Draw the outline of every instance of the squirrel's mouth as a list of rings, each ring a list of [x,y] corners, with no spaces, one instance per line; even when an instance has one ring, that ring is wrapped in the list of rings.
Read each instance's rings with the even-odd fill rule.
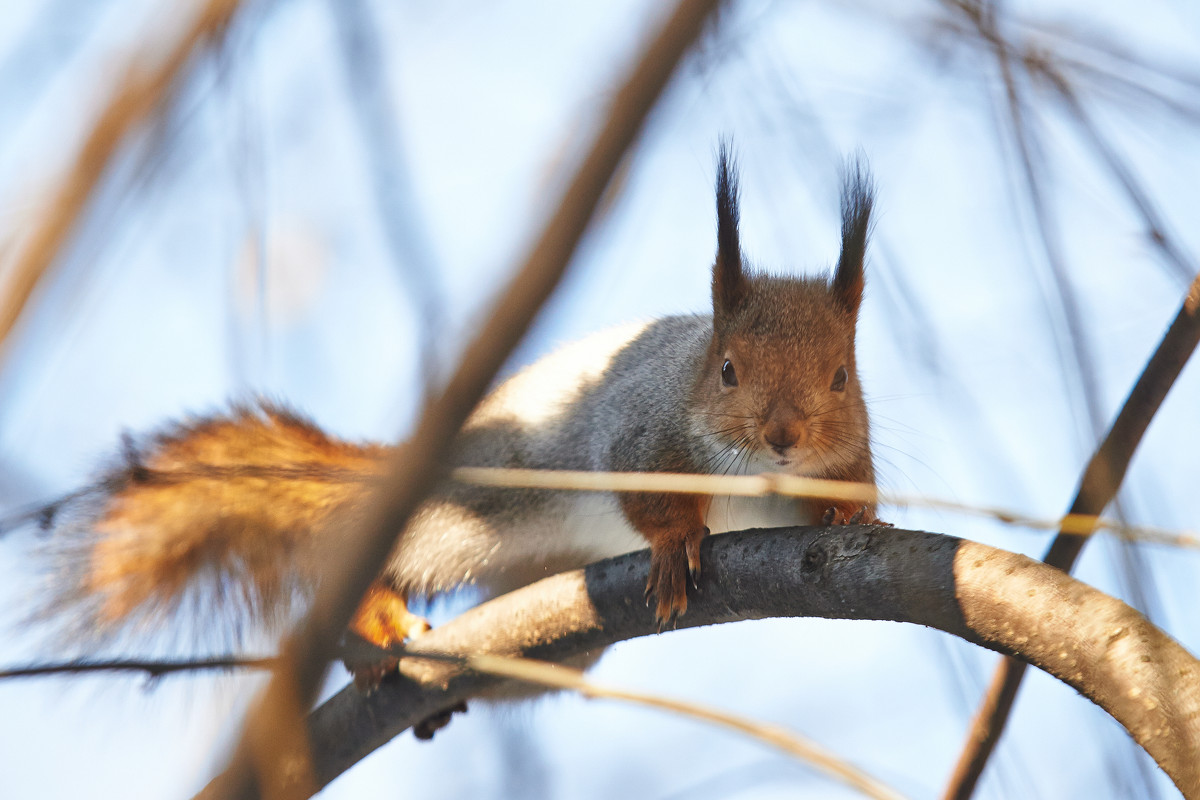
[[[790,449],[786,454],[770,453],[770,463],[776,469],[793,475],[812,477],[816,471],[820,462],[810,448],[804,447]]]

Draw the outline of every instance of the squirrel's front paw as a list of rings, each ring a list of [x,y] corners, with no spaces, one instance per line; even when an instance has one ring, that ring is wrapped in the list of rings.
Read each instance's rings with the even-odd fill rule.
[[[822,517],[821,524],[826,526],[862,524],[873,525],[884,527],[892,527],[890,523],[883,522],[876,517],[874,511],[865,506],[861,506],[855,509],[851,506],[835,505],[828,508]]]
[[[659,632],[687,611],[687,580],[690,575],[693,586],[697,586],[701,571],[700,552],[700,541],[708,532],[708,527],[701,527],[679,539],[672,538],[668,543],[653,542],[651,549],[651,564],[645,591],[647,607],[652,595],[657,598],[656,616]]]
[[[408,611],[405,596],[377,581],[369,589],[350,624],[350,629],[368,643],[385,650],[428,631],[431,627],[425,619]],[[347,668],[352,674],[356,688],[361,692],[368,694],[378,688],[385,677],[396,671],[399,661],[395,656],[375,654],[365,660],[344,660]]]

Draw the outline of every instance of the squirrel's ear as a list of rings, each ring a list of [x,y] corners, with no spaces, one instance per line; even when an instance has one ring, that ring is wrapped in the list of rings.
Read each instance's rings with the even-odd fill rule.
[[[718,248],[713,271],[712,289],[714,312],[717,317],[728,315],[736,310],[748,293],[748,283],[744,273],[738,228],[739,222],[739,193],[737,168],[729,152],[729,143],[723,140],[719,145],[716,187],[716,204],[718,228]]]
[[[861,158],[856,158],[845,167],[844,187],[841,200],[842,238],[841,252],[832,285],[832,292],[836,301],[850,313],[857,313],[862,299],[864,284],[864,264],[871,212],[874,200],[874,186],[867,167]]]

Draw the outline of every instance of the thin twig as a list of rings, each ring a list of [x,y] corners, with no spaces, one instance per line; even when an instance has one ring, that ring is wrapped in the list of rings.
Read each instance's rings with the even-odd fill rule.
[[[1044,79],[1053,89],[1089,143],[1123,187],[1146,224],[1148,235],[1165,255],[1178,277],[1187,282],[1196,271],[1192,261],[1166,233],[1165,226],[1149,198],[1113,145],[1104,138],[1084,108],[1066,73],[1080,73],[1119,83],[1128,90],[1141,92],[1168,104],[1174,98],[1164,97],[1131,79],[1126,71],[1109,74],[1100,66],[1061,55],[1056,48],[1034,43],[1018,47],[1000,35],[993,24],[971,5],[950,1],[949,5],[966,14],[969,22],[957,18],[939,21],[939,30],[949,31],[962,38],[974,38],[991,48],[1000,62],[1012,110],[1010,114],[1019,127],[1021,114],[1019,103],[1013,104],[1016,91],[1011,65],[1018,64],[1032,77]],[[1059,44],[1068,43],[1089,47],[1118,61],[1132,57],[1111,47],[1107,51],[1101,44],[1088,44],[1059,32]],[[1194,109],[1172,107],[1175,111],[1196,120],[1200,112]],[[1029,161],[1029,149],[1019,137],[1017,142],[1024,160]],[[1189,85],[1191,78],[1162,72],[1165,76]],[[1010,24],[1030,27],[1031,23],[1011,18]],[[1153,72],[1162,68],[1141,64],[1144,69]],[[1035,214],[1042,204],[1034,197]]]
[[[1040,49],[1057,51],[1065,46],[1070,47],[1108,59],[1115,63],[1114,71],[1128,74],[1132,71],[1139,71],[1163,80],[1178,84],[1180,88],[1200,94],[1200,72],[1182,69],[1177,62],[1170,62],[1149,57],[1144,53],[1134,52],[1117,38],[1101,36],[1097,29],[1076,24],[1071,26],[1055,25],[1032,19],[1015,19],[1017,23],[1029,31],[1046,37],[1054,41],[1042,45]]]
[[[169,99],[173,88],[196,52],[209,45],[221,35],[240,6],[240,0],[208,0],[164,58],[150,70],[136,63],[131,66],[86,138],[47,208],[17,254],[0,299],[0,360],[11,347],[10,335],[38,283],[42,281],[75,228],[87,203],[116,152],[129,135],[157,112]]]
[[[124,659],[102,660],[82,660],[59,663],[36,664],[0,670],[0,680],[18,679],[97,673],[141,672],[152,678],[157,678],[168,674],[215,670],[228,671],[237,669],[270,670],[276,666],[277,659],[272,657],[219,656],[205,659],[171,660],[142,660]]]
[[[283,644],[281,665],[259,705],[251,712],[228,771],[211,787],[214,797],[245,798],[270,790],[285,798],[303,798],[313,793],[307,778],[287,783],[284,763],[252,766],[260,754],[260,746],[292,732],[285,729],[295,708],[309,704],[335,651],[335,644],[368,586],[416,508],[446,470],[446,449],[564,272],[613,175],[681,58],[698,36],[720,0],[681,0],[612,101],[606,121],[523,267],[517,272],[467,351],[442,395],[428,403],[412,438],[399,449],[388,478],[376,493],[376,502],[358,539],[348,541],[337,563],[330,564],[312,608],[295,635]],[[307,773],[310,755],[292,751],[287,758],[293,773]]]
[[[1110,92],[1119,92],[1124,98],[1141,102],[1149,101],[1193,123],[1200,121],[1200,104],[1189,103],[1154,87],[1144,77],[1155,77],[1176,82],[1186,89],[1194,89],[1193,78],[1167,72],[1165,67],[1143,63],[1136,64],[1147,76],[1140,76],[1130,70],[1126,55],[1105,46],[1089,44],[1078,38],[1077,32],[1059,34],[1053,43],[1033,41],[1018,48],[995,33],[995,24],[973,4],[944,0],[944,4],[956,12],[952,17],[935,19],[930,22],[931,41],[940,42],[945,35],[976,40],[990,47],[1004,50],[1012,60],[1035,72],[1040,70],[1039,62],[1051,60],[1058,69],[1087,81],[1092,87]],[[1063,55],[1061,51],[1064,45],[1074,46],[1094,56],[1103,56],[1115,63],[1103,64],[1092,58]],[[1008,14],[1006,23],[1038,32],[1035,24]],[[984,9],[992,9],[994,4],[987,4]]]
[[[1185,281],[1197,273],[1195,266],[1172,236],[1168,234],[1166,224],[1125,160],[1117,151],[1114,145],[1105,138],[1092,118],[1087,112],[1074,89],[1060,74],[1047,67],[1043,72],[1051,81],[1067,109],[1086,139],[1124,189],[1130,201],[1141,216],[1146,227],[1146,234],[1173,267],[1177,275]]]
[[[1102,415],[1098,404],[1099,392],[1096,382],[1096,360],[1087,344],[1083,315],[1068,276],[1057,227],[1052,222],[1044,191],[1042,174],[1039,168],[1045,162],[1035,163],[1039,143],[1025,110],[1025,99],[1020,90],[1008,47],[997,46],[995,52],[1002,77],[1009,118],[1021,173],[1051,279],[1053,283],[1066,329],[1056,334],[1064,374],[1075,373],[1079,379],[1077,390],[1088,421],[1088,436],[1098,435],[1102,425]]]

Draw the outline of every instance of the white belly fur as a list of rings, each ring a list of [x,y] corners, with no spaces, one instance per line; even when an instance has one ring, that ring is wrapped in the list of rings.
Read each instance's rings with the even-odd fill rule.
[[[647,540],[630,525],[621,510],[616,496],[610,493],[580,492],[575,495],[572,509],[560,530],[564,549],[587,556],[585,563],[649,547]],[[706,521],[712,534],[752,528],[777,527],[802,524],[803,520],[795,501],[789,498],[777,497],[762,498],[718,496],[713,498]]]
[[[578,568],[602,559],[647,548],[649,542],[630,525],[621,510],[616,496],[606,492],[580,492],[563,495],[563,513],[540,516],[515,525],[513,531],[478,531],[491,542],[491,552],[474,567],[471,578],[490,593],[503,593],[558,572]],[[713,499],[706,522],[712,534],[761,527],[776,527],[804,523],[795,501],[788,498],[754,498],[719,496]]]

